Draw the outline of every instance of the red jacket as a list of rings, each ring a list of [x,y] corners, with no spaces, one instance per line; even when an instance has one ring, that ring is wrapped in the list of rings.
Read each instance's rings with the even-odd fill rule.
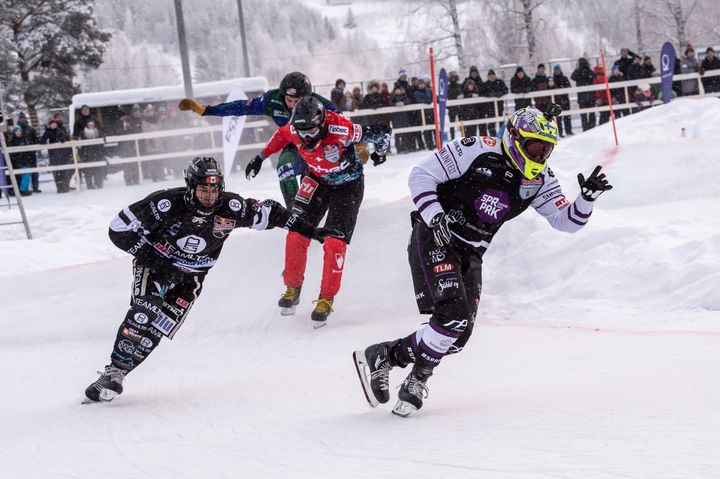
[[[312,151],[307,150],[292,126],[288,124],[280,128],[275,132],[261,152],[266,157],[278,152],[290,144],[294,144],[298,152],[307,164],[310,172],[319,179],[328,184],[335,184],[344,183],[355,179],[362,174],[362,164],[355,152],[353,144],[359,142],[363,139],[363,127],[357,124],[340,114],[330,111],[326,111],[326,125],[327,133],[318,146]]]

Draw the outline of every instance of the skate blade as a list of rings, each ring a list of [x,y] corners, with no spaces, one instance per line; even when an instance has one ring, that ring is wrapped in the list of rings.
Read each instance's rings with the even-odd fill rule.
[[[379,403],[372,392],[368,379],[369,375],[367,373],[367,362],[365,356],[364,351],[355,351],[353,354],[353,358],[356,370],[365,396],[369,406],[373,408],[377,407]]]
[[[312,321],[313,325],[313,329],[318,329],[323,327],[327,325],[327,321]]]
[[[391,413],[400,417],[406,418],[412,413],[418,409],[415,406],[407,402],[400,400],[398,400]]]
[[[280,308],[280,312],[282,316],[290,316],[295,314],[295,306],[293,306],[289,308]]]

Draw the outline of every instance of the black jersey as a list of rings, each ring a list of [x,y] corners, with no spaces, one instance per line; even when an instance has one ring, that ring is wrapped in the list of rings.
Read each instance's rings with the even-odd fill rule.
[[[109,232],[110,239],[115,245],[133,255],[149,246],[170,259],[183,271],[189,273],[205,273],[214,265],[228,236],[234,228],[245,227],[261,230],[279,226],[308,235],[312,233],[312,226],[290,212],[274,200],[259,201],[228,192],[221,192],[221,204],[213,214],[206,216],[199,215],[189,208],[184,200],[185,188],[181,187],[154,192],[144,199],[126,207],[112,220]]]
[[[488,137],[469,137],[452,141],[417,165],[410,174],[409,185],[414,203],[427,225],[440,212],[453,213],[459,220],[450,226],[454,236],[478,249],[482,254],[488,247],[493,237],[505,222],[517,216],[531,206],[549,221],[555,229],[574,233],[586,224],[592,212],[593,204],[579,196],[572,204],[565,198],[560,185],[552,171],[547,166],[536,178],[528,180],[511,163],[502,150],[500,138]]]

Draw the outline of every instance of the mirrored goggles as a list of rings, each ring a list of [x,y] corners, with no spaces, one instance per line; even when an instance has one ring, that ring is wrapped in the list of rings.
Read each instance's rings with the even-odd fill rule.
[[[555,145],[536,139],[529,139],[524,142],[523,148],[526,154],[534,161],[540,163],[544,163],[553,151]]]

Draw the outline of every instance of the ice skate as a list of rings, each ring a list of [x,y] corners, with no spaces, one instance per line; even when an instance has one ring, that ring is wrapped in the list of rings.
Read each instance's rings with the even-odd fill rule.
[[[333,298],[325,298],[319,297],[319,299],[313,302],[317,304],[311,315],[311,318],[313,322],[313,328],[317,329],[326,325],[326,321],[329,314],[334,311],[332,307],[333,303]]]
[[[428,397],[429,391],[425,383],[430,375],[424,375],[413,370],[404,381],[398,393],[399,400],[395,405],[392,411],[393,414],[406,418],[413,412],[422,408],[423,400]]]
[[[85,395],[87,399],[83,402],[85,404],[103,401],[107,402],[112,401],[115,396],[120,394],[124,391],[122,384],[127,371],[115,367],[111,365],[106,365],[104,371],[99,371],[100,377],[85,390]]]
[[[389,355],[389,341],[369,346],[363,351],[355,351],[353,354],[355,365],[365,396],[370,406],[374,408],[389,401],[389,373],[392,368]]]
[[[302,286],[294,287],[288,286],[284,294],[283,294],[278,302],[278,304],[281,309],[281,315],[286,316],[295,314],[295,309],[299,302],[300,294]]]

